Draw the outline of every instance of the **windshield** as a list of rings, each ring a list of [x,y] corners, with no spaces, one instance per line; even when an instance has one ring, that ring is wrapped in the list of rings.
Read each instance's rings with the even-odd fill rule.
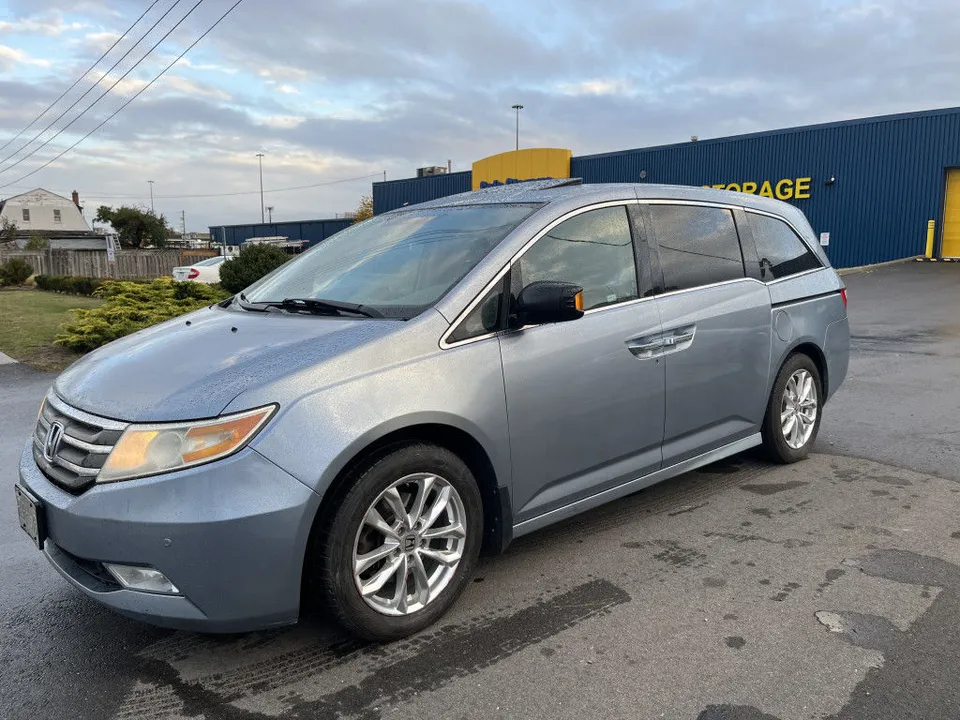
[[[437,302],[508,234],[540,206],[531,204],[502,204],[435,208],[410,211],[376,217],[341,231],[280,268],[246,290],[245,299],[252,303],[279,302],[290,298],[322,299],[373,307],[387,318],[411,318]]]
[[[195,263],[193,267],[205,266],[211,266],[219,264],[224,261],[224,257],[216,257]]]

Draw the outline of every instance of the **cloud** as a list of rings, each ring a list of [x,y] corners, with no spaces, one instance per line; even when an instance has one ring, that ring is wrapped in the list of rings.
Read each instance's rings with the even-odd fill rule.
[[[43,59],[33,58],[25,52],[5,45],[0,45],[0,70],[7,72],[13,71],[19,65],[24,65],[45,68],[50,67],[50,61]]]
[[[74,22],[66,22],[58,11],[46,14],[19,18],[12,22],[8,21],[0,21],[0,35],[31,35],[58,36],[68,32],[76,32],[88,27],[86,23]]]
[[[276,87],[276,91],[283,94],[301,94],[301,91],[294,87],[290,85],[284,84]]]
[[[596,79],[573,83],[562,83],[558,85],[559,91],[565,95],[576,96],[589,95],[596,96],[600,95],[629,94],[631,91],[631,84],[628,80],[622,79]]]

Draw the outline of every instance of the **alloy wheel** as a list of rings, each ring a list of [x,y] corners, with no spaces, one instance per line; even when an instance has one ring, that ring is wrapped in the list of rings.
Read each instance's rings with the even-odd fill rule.
[[[381,614],[392,616],[407,615],[421,610],[441,594],[456,574],[466,545],[466,520],[463,500],[451,483],[436,474],[416,473],[402,478],[383,491],[369,507],[363,517],[355,540],[353,554],[353,573],[356,586],[366,604]]]
[[[816,425],[818,410],[818,402],[816,382],[810,372],[805,369],[798,369],[789,378],[784,389],[781,404],[781,429],[787,445],[793,449],[801,449],[809,440]]]

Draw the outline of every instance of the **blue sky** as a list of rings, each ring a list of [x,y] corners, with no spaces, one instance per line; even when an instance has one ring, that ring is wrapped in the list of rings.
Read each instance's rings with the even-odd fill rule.
[[[149,204],[149,180],[155,180],[156,208],[176,225],[185,210],[188,229],[260,219],[256,152],[264,151],[264,185],[268,191],[330,182],[322,187],[266,195],[276,220],[321,217],[353,209],[375,176],[410,177],[418,166],[452,163],[455,170],[469,168],[473,160],[513,147],[513,103],[522,102],[521,145],[568,147],[578,154],[673,142],[891,112],[960,105],[960,6],[953,0],[711,1],[509,0],[246,0],[161,80],[75,150],[29,178],[20,179],[78,140],[139,89],[229,7],[233,0],[204,0],[173,33],[102,101],[41,150],[11,167],[70,120],[140,58],[197,0],[157,0],[145,17],[85,81],[17,141],[0,152],[3,159],[45,127],[131,47],[133,51],[70,114],[0,168],[0,197],[41,186],[65,194],[76,188],[89,210],[100,204]],[[0,146],[9,140],[73,82],[153,1],[0,0]],[[170,14],[138,45],[132,45],[168,9]]]

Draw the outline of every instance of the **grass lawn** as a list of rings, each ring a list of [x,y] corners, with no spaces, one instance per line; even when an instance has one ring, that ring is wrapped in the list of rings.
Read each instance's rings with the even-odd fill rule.
[[[0,289],[0,352],[40,370],[61,370],[80,356],[76,353],[52,344],[59,326],[70,318],[68,311],[73,308],[92,308],[103,304],[100,299],[24,289]]]

